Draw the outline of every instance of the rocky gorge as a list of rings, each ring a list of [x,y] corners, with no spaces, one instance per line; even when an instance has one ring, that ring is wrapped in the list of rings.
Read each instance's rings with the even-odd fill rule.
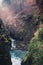
[[[11,23],[11,26],[10,24],[6,24],[6,26],[8,29],[10,33],[10,35],[14,40],[15,38],[15,42],[16,44],[18,49],[22,49],[26,50],[28,45],[28,42],[32,39],[30,38],[34,37],[34,34],[35,32],[38,28],[39,23],[37,19],[39,18],[36,16],[34,17],[33,13],[31,14],[27,14],[23,12],[25,11],[21,12],[17,18],[15,18],[14,22]],[[33,7],[33,9],[34,9],[34,8]],[[35,22],[35,20],[36,20],[36,21]]]
[[[31,4],[31,5],[29,4],[29,7],[28,7],[26,9],[24,8],[24,10],[16,15],[16,16],[12,15],[11,11],[10,11],[11,9],[10,10],[7,10],[8,11],[4,10],[5,8],[8,9],[8,8],[5,7],[4,9],[2,8],[2,10],[6,11],[7,13],[6,15],[4,15],[5,13],[1,15],[1,13],[0,13],[1,19],[3,20],[3,23],[4,23],[5,27],[6,28],[7,32],[5,32],[7,34],[8,33],[9,35],[7,35],[8,37],[7,39],[4,38],[4,39],[7,40],[8,38],[9,44],[7,43],[7,46],[5,46],[5,43],[3,45],[4,45],[4,47],[2,46],[2,47],[0,47],[0,50],[3,47],[4,48],[5,47],[6,50],[5,51],[7,50],[9,54],[9,51],[11,50],[11,45],[10,44],[9,36],[14,39],[15,41],[14,41],[14,45],[16,44],[16,48],[14,48],[15,50],[25,50],[28,51],[28,44],[30,44],[30,40],[34,37],[34,34],[39,29],[40,22],[43,23],[43,12],[42,12],[43,11],[43,7],[42,6],[43,6],[43,4],[38,1],[36,1],[36,3]],[[32,57],[29,57],[26,55],[26,61],[24,62],[24,60],[22,62],[21,65],[31,65],[32,62]],[[10,59],[8,63],[10,63],[11,64],[11,57],[10,57],[10,54],[7,55],[9,56],[8,58],[10,58]],[[5,19],[3,19],[4,17],[2,17],[2,15],[5,16]],[[42,0],[39,0],[43,2]],[[2,26],[2,28],[4,27]],[[8,48],[6,49],[6,47]],[[9,16],[10,13],[10,16]],[[8,16],[6,17],[6,16]],[[7,18],[7,17],[9,17]],[[37,42],[35,41],[35,42]],[[37,46],[39,46],[37,45]],[[38,48],[36,47],[36,48]],[[42,4],[42,5],[41,4]],[[4,32],[3,32],[4,33]],[[1,38],[1,37],[0,38]],[[3,40],[3,39],[2,39]],[[40,45],[40,44],[39,44]],[[42,47],[43,48],[43,47]],[[28,58],[27,57],[28,57]],[[25,59],[25,58],[24,59]]]
[[[36,4],[35,1],[32,0],[32,2],[27,0],[27,1],[24,0],[24,1],[22,0],[22,2],[19,3],[19,1],[17,0],[17,2],[16,1],[13,1],[18,4],[16,5],[13,3],[15,5],[15,7],[17,6],[17,7],[20,6],[19,8],[20,10],[16,15],[13,13],[12,9],[9,9],[9,7],[11,8],[10,6],[12,6],[13,7],[13,5],[11,4],[12,3],[12,0],[11,1],[4,1],[5,3],[2,5],[2,9],[0,10],[0,16],[2,18],[7,29],[8,29],[9,32],[11,37],[14,39],[15,39],[15,42],[18,49],[23,49],[26,50],[27,49],[28,44],[31,39],[34,36],[34,33],[37,29],[38,28],[39,22],[38,22],[38,16],[37,15],[39,15],[39,9],[38,6]],[[14,10],[14,13],[16,9],[13,9]],[[11,2],[10,4],[8,2]],[[2,11],[2,14],[1,14]],[[24,4],[24,3],[26,3]],[[27,4],[25,5],[25,4]],[[28,6],[30,6],[28,7]],[[22,8],[22,7],[24,7]],[[21,9],[23,9],[21,10]],[[6,6],[5,6],[6,5]],[[20,5],[21,5],[21,6]],[[5,10],[6,9],[6,10]],[[18,9],[17,9],[18,10]]]

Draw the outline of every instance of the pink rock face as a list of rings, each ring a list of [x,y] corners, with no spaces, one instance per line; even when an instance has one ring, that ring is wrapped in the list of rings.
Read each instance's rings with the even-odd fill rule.
[[[23,17],[26,18],[28,17],[26,16],[32,14],[33,10],[32,9],[32,5],[36,4],[35,3],[35,0],[11,0],[11,4],[4,3],[0,5],[3,5],[1,6],[0,7],[1,7],[0,10],[0,18],[2,18],[5,24],[11,29],[11,28],[15,31],[19,33],[20,32],[24,32],[25,29],[24,29],[26,25],[26,24],[24,23],[28,21],[23,21]],[[37,6],[33,9],[35,9],[36,12]],[[23,14],[21,15],[21,13],[25,13]],[[22,19],[19,18],[21,17]],[[15,11],[16,11],[16,12],[15,13]]]
[[[5,5],[7,4],[2,4],[4,5],[0,4],[2,5],[0,9],[0,16],[5,22],[4,23],[8,25],[13,26],[14,29],[19,30],[24,26],[24,22],[23,21],[18,19],[18,16],[21,16],[19,14],[24,11],[25,14],[26,12],[26,16],[29,12],[30,14],[32,11],[31,5],[36,2],[33,0],[20,0],[22,1],[18,0],[14,1],[14,2],[11,0],[11,4],[8,6]],[[15,13],[15,11],[19,11],[18,13]],[[15,5],[16,8],[14,8],[14,4]],[[16,2],[17,4],[16,6],[15,4]],[[10,8],[10,6],[11,6],[11,7]],[[29,6],[29,7],[28,8],[28,6]],[[19,9],[20,9],[21,10],[19,10]]]

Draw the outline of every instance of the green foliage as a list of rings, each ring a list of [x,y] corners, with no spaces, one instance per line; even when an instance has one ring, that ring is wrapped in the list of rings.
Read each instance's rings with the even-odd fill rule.
[[[43,14],[39,15],[39,21],[42,21],[43,19]]]
[[[40,29],[39,31],[38,38],[34,38],[36,37],[32,38],[32,40],[30,42],[28,51],[28,55],[31,59],[32,57],[32,65],[43,65],[43,43],[42,45],[43,41],[42,43],[43,39],[43,29]]]
[[[43,50],[41,42],[37,39],[35,39],[31,41],[29,47],[29,54],[28,52],[30,58],[31,56],[32,58],[32,65],[43,65]]]
[[[39,32],[39,36],[38,37],[40,41],[43,41],[43,29],[40,29]]]
[[[10,38],[8,29],[4,26],[3,22],[0,18],[0,42],[10,42]]]

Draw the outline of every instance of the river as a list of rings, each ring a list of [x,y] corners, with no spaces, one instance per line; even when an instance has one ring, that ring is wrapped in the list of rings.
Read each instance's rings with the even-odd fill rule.
[[[14,41],[16,41],[12,39],[12,48],[10,49],[12,49],[10,53],[11,53],[11,57],[12,65],[21,65],[21,62],[26,54],[26,51],[21,50],[17,50],[13,49],[16,48],[16,45],[14,45]]]

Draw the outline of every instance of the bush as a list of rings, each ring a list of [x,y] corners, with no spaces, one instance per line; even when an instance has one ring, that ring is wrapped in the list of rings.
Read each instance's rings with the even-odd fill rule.
[[[43,41],[43,29],[41,29],[40,28],[38,37],[40,41]]]
[[[29,48],[28,52],[29,51],[28,53],[29,57],[33,58],[32,59],[32,61],[31,65],[43,65],[43,46],[42,48],[43,45],[41,43],[43,42],[41,42],[37,39],[34,38],[30,43]]]

